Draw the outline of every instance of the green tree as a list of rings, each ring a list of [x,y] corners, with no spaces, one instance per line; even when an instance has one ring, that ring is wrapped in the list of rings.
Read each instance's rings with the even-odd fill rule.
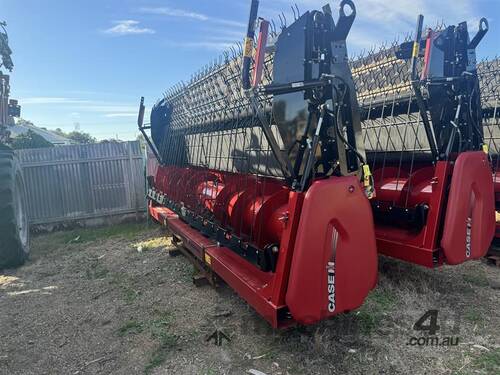
[[[100,143],[119,143],[123,142],[122,140],[114,138],[108,138],[110,139],[105,139],[98,142]]]
[[[29,130],[25,133],[21,134],[16,137],[12,139],[11,145],[13,149],[23,149],[38,148],[42,148],[53,147],[53,144],[48,141],[44,138],[31,130]]]
[[[61,128],[55,128],[57,129],[53,130],[54,133],[61,136],[66,137],[66,133],[63,132]]]
[[[97,143],[97,139],[89,134],[84,132],[78,131],[73,131],[68,133],[64,132],[61,128],[56,128],[56,129],[52,131],[56,134],[69,139],[73,141],[78,144],[86,144]]]
[[[79,144],[86,144],[97,143],[97,139],[88,133],[77,131],[72,131],[65,136],[70,139]]]

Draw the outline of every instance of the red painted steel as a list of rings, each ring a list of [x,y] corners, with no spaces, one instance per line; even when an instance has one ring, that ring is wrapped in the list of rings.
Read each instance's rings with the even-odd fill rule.
[[[377,250],[384,254],[429,267],[433,267],[444,262],[455,263],[464,261],[456,256],[464,247],[457,239],[465,236],[461,221],[468,207],[472,207],[473,223],[489,223],[487,194],[490,187],[493,199],[493,180],[486,178],[487,173],[485,156],[478,153],[462,153],[454,162],[438,162],[434,165],[415,165],[412,173],[405,169],[386,167],[373,172],[377,196],[376,204],[382,211],[394,207],[413,207],[424,204],[428,206],[426,221],[421,230],[380,223],[374,228],[371,207],[356,177],[333,177],[315,181],[305,193],[293,192],[279,180],[251,175],[236,174],[195,167],[158,167],[154,183],[155,189],[177,204],[203,217],[212,217],[233,234],[262,251],[267,246],[276,246],[279,250],[275,272],[265,272],[233,251],[204,236],[168,209],[150,204],[150,214],[183,241],[183,245],[227,283],[274,327],[282,327],[295,322],[311,324],[339,313],[358,308],[376,283],[377,265]],[[471,236],[473,257],[479,257],[490,230],[475,228]],[[474,191],[475,202],[459,198]],[[464,183],[466,175],[475,177],[472,184]]]
[[[491,175],[491,169],[487,155],[482,151],[470,152],[460,154],[455,162],[448,200],[446,215],[441,243],[447,263],[452,264],[459,264],[470,259],[478,259],[485,256],[494,236],[495,230],[494,190]]]
[[[495,200],[495,209],[500,206],[500,172],[495,172],[493,175],[494,188]],[[498,221],[496,222],[495,239],[500,239],[500,222]]]
[[[284,302],[284,292],[287,286],[289,271],[289,265],[292,254],[296,226],[300,213],[301,203],[303,194],[290,192],[290,200],[287,210],[282,243],[280,250],[276,272],[263,272],[228,248],[218,246],[216,242],[201,235],[198,231],[182,221],[168,208],[150,206],[150,214],[155,218],[160,217],[164,219],[160,221],[175,235],[183,241],[183,245],[201,260],[229,285],[275,328],[281,327],[292,324],[294,320],[286,315],[287,307]]]
[[[434,176],[435,168],[432,166],[423,166],[415,168],[411,176],[405,166],[401,167],[390,167],[390,166],[375,170],[373,173],[376,190],[376,200],[381,203],[386,202],[390,206],[413,207],[419,204],[429,204],[433,190],[432,187],[432,180]]]
[[[260,28],[258,38],[255,59],[255,65],[253,73],[252,86],[257,87],[261,83],[265,56],[270,23],[267,21],[262,19],[260,24]]]
[[[303,204],[304,194],[296,192],[290,192],[287,216],[280,246],[278,261],[276,269],[276,282],[273,287],[272,300],[276,305],[284,305],[285,303],[286,292],[289,280],[291,263],[293,258],[293,253],[295,246],[296,236]]]
[[[491,235],[494,224],[493,211],[493,185],[491,181],[491,171],[487,157],[483,152],[464,152],[459,155],[455,162],[438,161],[435,166],[423,165],[414,166],[411,175],[406,168],[386,167],[373,171],[377,197],[375,203],[380,209],[388,211],[395,208],[414,209],[418,204],[428,206],[427,220],[422,228],[417,231],[412,227],[405,227],[398,223],[389,224],[376,221],[376,232],[378,251],[383,254],[428,267],[434,267],[443,263],[456,264],[471,259],[475,259],[485,252],[487,248],[485,244]],[[462,257],[457,254],[465,255],[466,237],[466,212],[474,212],[473,222],[472,253],[470,257]],[[470,196],[473,192],[476,201],[471,201]],[[490,208],[485,207],[491,203]]]
[[[182,241],[182,245],[193,253],[197,257],[202,260],[204,259],[204,252],[209,248],[217,246],[215,242],[204,236],[199,232],[190,227],[179,218],[171,216],[167,221],[167,225],[171,232],[177,235]]]
[[[424,80],[428,78],[429,68],[430,68],[429,64],[431,56],[432,50],[432,44],[435,39],[435,34],[436,33],[431,30],[430,30],[427,36],[424,57],[424,66],[422,70],[421,76],[421,80]]]
[[[211,264],[210,267],[262,316],[275,328],[285,325],[287,323],[279,318],[279,310],[287,308],[284,306],[275,306],[271,300],[271,293],[275,279],[275,274],[261,271],[229,249],[222,247],[211,248],[206,251],[210,259]]]
[[[172,211],[162,208],[150,207],[150,214],[156,218],[160,216],[170,232],[182,240],[183,245],[227,283],[274,327],[281,327],[296,322],[309,324],[341,312],[359,307],[376,282],[377,261],[371,210],[357,177],[335,177],[315,182],[306,194],[291,191],[278,180],[248,175],[239,175],[196,168],[159,167],[155,180],[155,188],[188,209],[201,214],[212,214],[236,235],[250,242],[260,249],[271,244],[280,248],[275,272],[264,272],[232,250],[219,245],[213,240],[206,237],[176,216]],[[311,300],[310,307],[326,311],[329,301],[327,268],[329,260],[324,255],[329,249],[324,236],[331,238],[334,226],[340,231],[337,259],[338,278],[336,303],[338,307],[332,312],[311,314],[300,307],[299,294],[306,293]],[[315,265],[314,276],[309,273],[312,261]],[[323,281],[318,283],[313,281],[315,277],[323,277]],[[289,313],[289,300],[295,308]],[[353,206],[357,212],[353,216]]]
[[[177,218],[178,216],[170,210],[167,208],[161,206],[157,206],[153,205],[153,202],[149,201],[148,205],[148,209],[149,213],[157,222],[165,224],[168,218]]]
[[[184,168],[170,166],[166,167],[159,167],[155,180],[155,186],[171,199],[200,214],[207,213],[212,214],[224,225],[231,229],[235,235],[242,237],[260,248],[270,245],[279,245],[284,226],[283,217],[286,215],[289,191],[280,180],[249,175],[240,175],[192,167]]]
[[[377,199],[376,204],[388,210],[392,207],[407,208],[414,208],[418,204],[426,204],[428,209],[426,224],[417,232],[414,227],[405,227],[398,223],[391,224],[375,222],[375,229],[378,251],[383,254],[428,267],[433,267],[442,263],[443,259],[438,242],[438,237],[442,220],[442,210],[445,199],[445,195],[452,169],[451,163],[439,161],[435,166],[429,166],[423,165],[415,167],[411,175],[404,171],[397,168],[386,168],[382,171],[378,170],[374,171],[375,190],[377,191]],[[381,197],[387,199],[381,201]],[[379,177],[383,174],[384,178]]]
[[[304,199],[290,272],[290,278],[286,295],[286,302],[294,319],[303,324],[310,324],[342,312],[356,309],[361,305],[371,289],[375,286],[377,278],[377,255],[371,207],[355,176],[326,179],[314,182],[307,192]]]

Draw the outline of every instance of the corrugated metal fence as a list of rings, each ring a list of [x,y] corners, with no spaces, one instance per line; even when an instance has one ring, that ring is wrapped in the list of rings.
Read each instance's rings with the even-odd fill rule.
[[[145,210],[144,156],[138,141],[119,143],[105,143],[22,150],[17,151],[24,173],[28,194],[30,220],[32,224],[43,224],[69,220],[93,218],[118,214],[132,213]]]

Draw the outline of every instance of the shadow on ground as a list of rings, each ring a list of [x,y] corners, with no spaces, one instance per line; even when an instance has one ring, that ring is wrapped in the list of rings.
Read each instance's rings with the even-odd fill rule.
[[[475,261],[461,266],[430,270],[384,258],[380,260],[379,284],[360,309],[310,327],[297,327],[282,331],[273,330],[225,285],[216,290],[209,287],[196,287],[191,283],[192,267],[183,257],[168,257],[169,241],[158,226],[139,224],[128,224],[96,230],[75,230],[34,237],[32,258],[22,269],[0,271],[0,374],[244,374],[253,369],[268,374],[422,374],[489,374],[500,373],[499,269]],[[413,330],[414,323],[430,309],[438,310],[439,339],[458,338],[458,346],[409,345],[411,338],[425,337],[425,332]],[[218,346],[206,340],[216,329],[229,337]]]

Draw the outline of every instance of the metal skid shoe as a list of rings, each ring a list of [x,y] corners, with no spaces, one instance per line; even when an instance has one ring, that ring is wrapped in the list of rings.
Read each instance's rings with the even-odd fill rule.
[[[258,37],[256,33],[258,1],[254,0],[242,55],[235,52],[208,66],[188,83],[172,90],[152,109],[150,126],[142,124],[144,109],[142,102],[139,120],[140,129],[150,128],[152,138],[148,140],[159,162],[148,171],[150,187],[148,193],[150,214],[180,240],[187,254],[207,272],[212,272],[228,284],[274,327],[283,327],[293,323],[310,324],[359,307],[377,281],[377,257],[373,219],[369,200],[373,195],[373,183],[362,145],[361,126],[355,88],[347,60],[346,38],[357,13],[353,1],[342,1],[338,21],[334,21],[328,4],[320,11],[307,11],[277,33],[268,21],[260,19]],[[254,39],[258,47],[254,55]]]

